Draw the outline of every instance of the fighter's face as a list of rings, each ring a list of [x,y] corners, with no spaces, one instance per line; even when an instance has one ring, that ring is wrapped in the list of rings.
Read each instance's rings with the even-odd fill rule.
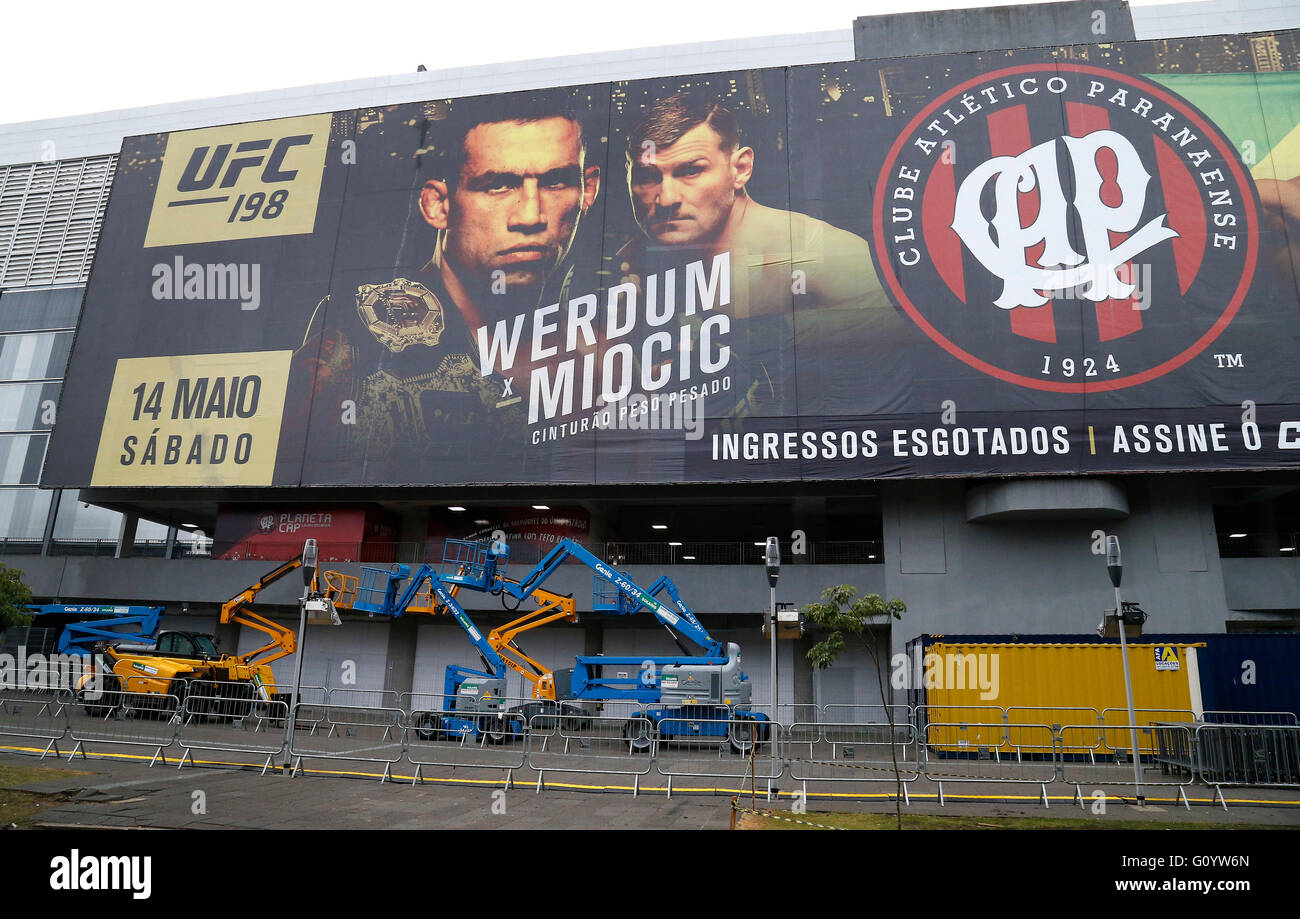
[[[743,146],[729,151],[720,148],[720,135],[705,122],[689,130],[670,146],[644,150],[629,166],[629,188],[638,223],[648,237],[665,245],[707,245],[717,240],[725,225],[738,193],[748,181],[752,164],[752,149]]]
[[[463,279],[486,285],[504,281],[506,291],[540,287],[564,257],[574,237],[580,213],[593,203],[598,189],[598,166],[584,167],[579,126],[571,120],[559,117],[530,122],[503,122],[479,124],[464,138],[465,158],[457,183],[445,200],[446,256]]]

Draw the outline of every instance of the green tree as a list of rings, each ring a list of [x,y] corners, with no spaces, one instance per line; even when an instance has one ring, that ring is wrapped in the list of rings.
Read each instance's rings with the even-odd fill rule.
[[[879,690],[889,728],[889,745],[896,783],[896,817],[898,829],[902,830],[901,813],[902,781],[897,757],[895,727],[890,696],[886,694],[885,681],[888,654],[882,655],[872,627],[883,621],[901,620],[906,604],[900,599],[885,600],[877,593],[859,597],[855,586],[839,585],[823,590],[822,601],[804,607],[805,616],[830,633],[808,651],[806,656],[815,667],[822,669],[829,668],[846,645],[846,635],[865,646],[875,662]]]
[[[31,622],[32,617],[26,608],[33,600],[31,591],[22,580],[23,570],[11,568],[0,565],[0,632],[14,626],[25,626]]]

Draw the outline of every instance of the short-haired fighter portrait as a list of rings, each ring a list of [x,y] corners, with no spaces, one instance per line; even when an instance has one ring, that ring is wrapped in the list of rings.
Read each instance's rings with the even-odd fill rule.
[[[689,257],[729,252],[733,290],[732,315],[744,324],[734,335],[740,400],[732,413],[792,414],[801,410],[852,412],[867,402],[867,394],[822,384],[830,363],[859,361],[865,344],[878,350],[882,336],[906,333],[905,323],[881,287],[866,239],[804,213],[761,203],[751,195],[751,184],[759,165],[755,149],[747,144],[736,115],[710,93],[690,88],[650,101],[632,122],[625,139],[626,187],[641,238],[625,248],[628,264],[663,264]],[[797,371],[793,352],[800,343],[819,349],[827,357],[822,366]],[[877,403],[890,401],[882,389],[876,386]]]
[[[414,200],[408,199],[406,214],[420,218],[407,226],[403,240],[424,264],[354,273],[355,308],[336,293],[318,307],[295,359],[296,386],[308,388],[314,405],[353,407],[312,423],[331,425],[349,452],[387,463],[399,446],[429,464],[463,462],[467,450],[481,454],[480,469],[510,467],[504,456],[526,442],[527,430],[517,380],[527,380],[530,368],[522,354],[508,377],[484,368],[477,331],[536,309],[547,299],[563,296],[569,282],[570,254],[582,219],[599,195],[601,168],[589,155],[583,119],[569,91],[551,90],[455,101],[443,118],[428,118],[413,157]],[[407,110],[392,118],[396,131],[413,122]],[[360,245],[366,229],[344,227]]]
[[[472,328],[479,326],[478,319],[496,318],[536,306],[542,289],[563,263],[575,238],[581,216],[594,204],[599,190],[600,166],[588,160],[583,127],[562,93],[536,92],[513,97],[514,105],[474,106],[469,114],[452,115],[444,132],[448,136],[439,177],[430,178],[421,189],[419,207],[426,222],[438,232],[435,256],[430,265]]]

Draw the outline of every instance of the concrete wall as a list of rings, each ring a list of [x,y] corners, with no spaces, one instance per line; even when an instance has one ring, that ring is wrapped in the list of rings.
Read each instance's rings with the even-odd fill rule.
[[[1222,560],[1225,595],[1228,607],[1234,611],[1300,612],[1300,558],[1234,558]]]
[[[903,55],[921,55],[1018,47],[1023,48],[1133,40],[1134,30],[1127,3],[1122,0],[1071,0],[1073,1],[861,16],[853,24],[855,57],[859,60],[872,60]]]
[[[923,632],[1054,633],[1091,631],[1115,601],[1102,556],[1092,554],[1095,530],[1118,535],[1124,555],[1124,599],[1140,601],[1160,631],[1223,631],[1228,609],[1208,492],[1199,476],[1124,477],[1132,515],[1127,520],[1066,520],[971,523],[966,520],[965,482],[951,481],[889,484],[884,491],[885,571],[886,597],[898,597],[909,605],[903,621],[894,627],[893,648],[900,650],[907,639]]]
[[[275,566],[275,562],[140,558],[128,559],[24,556],[5,559],[6,563],[24,570],[24,579],[38,597],[68,601],[133,601],[167,604],[220,604]],[[769,605],[769,590],[762,566],[701,566],[680,565],[668,567],[628,566],[623,570],[645,587],[667,572],[696,614],[765,614]],[[785,565],[778,588],[778,599],[802,605],[816,600],[824,588],[848,582],[864,593],[881,592],[885,586],[884,565]],[[545,585],[554,592],[574,595],[579,611],[591,611],[593,573],[585,566],[572,564],[563,566]],[[258,605],[294,607],[303,587],[298,571],[261,593]],[[497,597],[466,591],[459,598],[468,609],[500,610]],[[328,566],[349,574],[360,574],[360,564]],[[513,565],[509,573],[519,575],[528,569]]]

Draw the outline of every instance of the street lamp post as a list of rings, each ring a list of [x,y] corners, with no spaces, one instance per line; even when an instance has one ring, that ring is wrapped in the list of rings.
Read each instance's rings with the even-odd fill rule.
[[[1136,798],[1138,805],[1145,804],[1141,781],[1140,764],[1134,702],[1126,639],[1126,628],[1120,587],[1122,576],[1121,552],[1117,535],[1107,536],[1107,550],[1106,557],[1108,573],[1115,592],[1116,616],[1120,639],[1130,732],[1131,752],[1133,761]]]
[[[286,768],[290,765],[290,752],[293,732],[296,719],[296,708],[299,702],[299,698],[303,660],[303,650],[307,612],[307,603],[316,574],[318,559],[318,547],[315,539],[309,539],[305,542],[302,554],[303,586],[303,594],[300,600],[300,621],[296,639],[295,670],[292,694],[290,698],[290,710],[286,719],[286,729],[283,747],[283,761]]]
[[[771,714],[774,725],[779,724],[777,713],[777,651],[776,632],[777,628],[776,607],[776,584],[779,577],[780,560],[779,541],[777,537],[769,537],[766,542],[765,557],[766,573],[768,578],[770,590],[769,631],[770,641],[770,692]]]

